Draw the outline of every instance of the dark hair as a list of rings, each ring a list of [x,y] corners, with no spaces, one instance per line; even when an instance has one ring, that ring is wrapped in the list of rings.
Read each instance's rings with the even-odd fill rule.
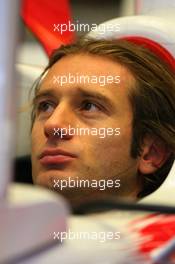
[[[142,197],[152,192],[160,186],[166,177],[172,165],[175,155],[175,83],[174,74],[167,64],[146,48],[137,45],[125,40],[105,40],[81,39],[75,43],[67,46],[62,46],[58,49],[54,51],[50,58],[49,63],[37,82],[35,86],[35,93],[39,88],[39,84],[47,70],[60,59],[65,56],[72,54],[84,53],[97,55],[107,57],[114,61],[115,61],[127,68],[135,79],[135,82],[130,92],[129,96],[133,111],[133,137],[131,147],[131,157],[136,158],[140,155],[142,146],[143,140],[146,135],[152,135],[161,139],[170,151],[171,155],[162,167],[152,174],[143,175],[139,175],[142,180],[142,184],[143,188],[138,196]],[[32,116],[32,121],[35,119],[34,110]]]

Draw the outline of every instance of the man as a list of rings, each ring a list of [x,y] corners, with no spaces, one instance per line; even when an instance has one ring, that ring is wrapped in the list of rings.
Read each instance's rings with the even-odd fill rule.
[[[174,74],[168,66],[147,49],[124,40],[79,40],[77,43],[60,48],[53,53],[47,67],[37,83],[35,89],[35,97],[33,102],[32,125],[32,171],[34,183],[59,191],[74,204],[90,198],[111,197],[124,197],[136,200],[155,190],[165,179],[172,165],[175,153],[175,85]]]

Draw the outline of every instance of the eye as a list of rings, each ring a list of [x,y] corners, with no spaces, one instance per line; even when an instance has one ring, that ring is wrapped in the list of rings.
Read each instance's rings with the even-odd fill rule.
[[[91,102],[87,101],[86,100],[83,104],[82,109],[83,110],[91,112],[98,111],[100,110],[98,106],[95,104]]]
[[[53,112],[55,107],[54,106],[52,102],[48,101],[43,101],[39,102],[36,106],[36,111],[39,113],[49,113]]]

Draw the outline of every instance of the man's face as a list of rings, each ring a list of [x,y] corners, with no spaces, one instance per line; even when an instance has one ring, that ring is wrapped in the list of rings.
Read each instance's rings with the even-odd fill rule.
[[[32,133],[32,170],[34,183],[54,189],[54,183],[62,180],[71,179],[77,182],[83,179],[91,181],[94,180],[120,180],[120,188],[106,187],[104,191],[97,188],[63,188],[62,193],[70,199],[77,198],[82,195],[84,200],[90,195],[98,196],[106,194],[114,194],[117,196],[136,197],[138,190],[138,181],[137,176],[138,164],[138,160],[131,158],[130,152],[132,137],[132,122],[133,116],[131,106],[128,97],[129,90],[133,82],[132,76],[125,68],[109,59],[103,57],[92,55],[78,54],[64,57],[52,66],[42,81],[35,100],[36,116],[33,126]],[[81,76],[94,76],[100,81],[101,76],[105,76],[105,81],[110,76],[120,76],[120,83],[110,82],[102,86],[99,82],[91,81],[83,83],[71,80],[61,85],[57,78],[60,76],[72,76],[76,77]],[[78,129],[85,128],[89,133],[81,133],[65,132],[69,127]],[[64,136],[60,136],[58,131],[64,130]],[[106,132],[104,135],[104,128]]]

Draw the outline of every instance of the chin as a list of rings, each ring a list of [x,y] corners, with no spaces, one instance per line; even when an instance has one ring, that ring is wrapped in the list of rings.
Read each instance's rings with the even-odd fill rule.
[[[48,174],[44,173],[40,173],[42,174],[38,174],[37,177],[34,178],[34,184],[45,187],[50,188],[52,187],[53,183],[53,177],[47,173]]]

